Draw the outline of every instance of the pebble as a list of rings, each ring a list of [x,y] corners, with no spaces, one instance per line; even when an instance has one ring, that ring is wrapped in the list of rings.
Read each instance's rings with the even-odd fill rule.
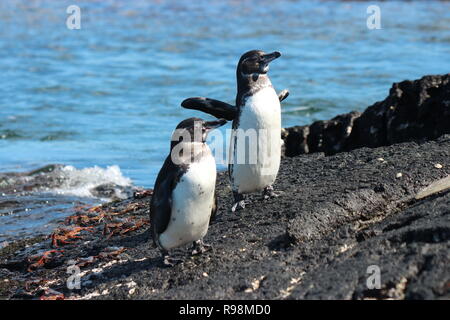
[[[443,167],[441,164],[437,163],[434,165],[435,168],[440,169]]]
[[[400,172],[396,174],[396,178],[400,178],[404,175]]]

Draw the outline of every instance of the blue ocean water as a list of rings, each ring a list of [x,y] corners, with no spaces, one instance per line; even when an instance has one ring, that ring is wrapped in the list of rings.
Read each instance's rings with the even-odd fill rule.
[[[388,1],[384,2],[258,0],[250,1],[210,1],[104,0],[100,1],[52,0],[2,0],[0,7],[0,172],[30,170],[53,162],[83,168],[119,166],[123,176],[131,179],[134,185],[151,187],[168,150],[171,132],[179,121],[192,116],[211,118],[199,112],[181,109],[180,102],[190,96],[207,96],[233,103],[235,96],[235,68],[240,55],[249,49],[280,50],[283,56],[271,64],[270,76],[277,90],[288,88],[291,94],[283,104],[282,122],[284,126],[306,124],[353,110],[361,110],[386,96],[392,83],[406,79],[415,79],[427,74],[441,74],[450,72],[450,3],[438,1]],[[66,27],[67,7],[75,4],[81,8],[81,30],[70,30]],[[367,29],[367,6],[376,3],[381,9],[381,30]]]

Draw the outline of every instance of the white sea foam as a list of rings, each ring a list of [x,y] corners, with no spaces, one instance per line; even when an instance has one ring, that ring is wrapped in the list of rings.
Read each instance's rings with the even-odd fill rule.
[[[124,177],[118,165],[114,165],[103,168],[97,166],[81,169],[77,169],[72,166],[65,166],[60,168],[57,173],[59,179],[60,177],[62,181],[62,185],[50,191],[63,195],[69,195],[81,197],[99,197],[91,191],[98,186],[107,184],[117,186],[114,188],[115,196],[122,198],[126,198],[125,192],[123,191],[125,187],[131,187],[132,183],[131,179]]]
[[[298,111],[302,111],[310,109],[310,107],[304,106],[298,106],[300,107],[285,108],[283,109],[282,107],[281,113],[289,113]]]

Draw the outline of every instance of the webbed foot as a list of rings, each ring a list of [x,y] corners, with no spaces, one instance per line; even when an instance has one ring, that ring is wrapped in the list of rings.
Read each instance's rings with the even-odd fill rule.
[[[231,209],[232,212],[235,212],[244,209],[246,204],[245,200],[244,195],[241,194],[237,192],[233,191],[234,203]]]
[[[279,196],[279,195],[274,192],[274,190],[273,186],[268,186],[264,188],[262,196],[263,196],[263,200],[266,200],[271,198],[275,198]]]
[[[202,240],[198,240],[194,242],[193,241],[192,255],[194,255],[203,254],[203,253],[208,251],[212,248],[211,245],[205,244]]]
[[[175,258],[169,255],[168,251],[162,251],[163,265],[166,267],[174,267],[174,266],[183,262],[183,259],[177,258]]]

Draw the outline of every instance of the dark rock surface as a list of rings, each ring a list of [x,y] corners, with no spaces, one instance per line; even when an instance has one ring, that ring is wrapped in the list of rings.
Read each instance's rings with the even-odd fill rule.
[[[323,152],[328,155],[363,147],[376,147],[414,140],[420,141],[433,139],[450,132],[450,74],[441,75],[425,76],[418,80],[394,83],[387,98],[370,106],[362,113],[356,112],[340,115],[330,120],[324,121],[317,121],[308,126],[300,126],[288,128],[282,133],[285,141],[285,153],[288,157],[306,153]]]
[[[67,221],[67,228],[78,231],[79,238],[71,238],[63,231],[55,232],[53,238],[13,244],[0,250],[0,297],[23,299],[31,298],[138,299],[382,299],[423,299],[450,298],[450,193],[448,189],[419,200],[414,199],[416,194],[431,183],[450,175],[450,134],[432,141],[403,143],[373,149],[362,148],[329,156],[319,153],[284,158],[275,188],[280,194],[279,198],[262,201],[260,195],[253,195],[246,210],[234,215],[230,212],[231,194],[227,177],[221,173],[218,182],[219,214],[204,240],[213,245],[213,250],[191,258],[185,248],[177,253],[187,258],[185,262],[172,268],[162,268],[159,252],[149,242],[148,221],[150,195],[81,210]],[[69,290],[66,285],[68,267],[75,263],[81,270],[81,289]],[[380,289],[367,289],[367,267],[377,265],[381,270]],[[62,250],[48,253],[42,261],[43,251]],[[55,238],[57,247],[50,245]],[[64,244],[64,239],[74,243]]]

